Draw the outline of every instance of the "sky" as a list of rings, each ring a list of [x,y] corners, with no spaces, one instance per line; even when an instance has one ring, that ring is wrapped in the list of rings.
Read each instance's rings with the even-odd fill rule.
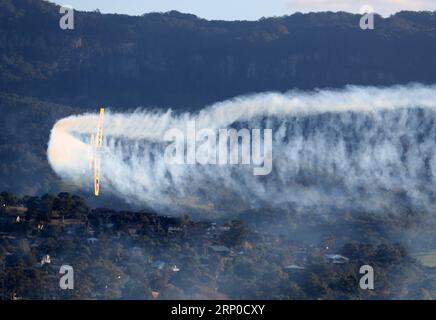
[[[403,10],[412,10],[416,11],[425,10],[429,10],[436,11],[436,0],[53,0],[50,2],[55,2],[61,5],[69,5],[78,10],[82,10],[89,11],[98,9],[103,13],[116,13],[134,15],[139,15],[151,12],[164,12],[175,10],[186,13],[191,13],[203,18],[211,20],[215,19],[224,20],[256,20],[262,17],[267,17],[287,15],[297,12],[326,11],[345,11],[359,13],[361,8],[366,5],[372,6],[375,12],[388,16],[393,13]]]

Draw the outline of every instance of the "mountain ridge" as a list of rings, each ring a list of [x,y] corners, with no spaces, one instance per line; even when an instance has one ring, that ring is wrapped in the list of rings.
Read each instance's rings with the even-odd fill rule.
[[[26,0],[9,1],[5,0],[0,4],[0,62],[0,84],[4,91],[74,106],[110,105],[116,108],[157,107],[187,110],[197,110],[208,104],[240,95],[264,91],[286,91],[291,89],[340,88],[348,84],[373,85],[388,85],[414,82],[435,83],[436,73],[432,66],[436,64],[436,15],[432,12],[400,12],[388,18],[376,16],[375,30],[360,30],[359,25],[360,15],[342,12],[334,13],[298,13],[288,16],[251,21],[236,21],[232,22],[200,19],[193,15],[175,12],[146,14],[142,16],[133,16],[76,11],[75,30],[61,30],[58,25],[60,7],[44,1]]]
[[[147,14],[143,16],[133,16],[76,11],[75,30],[61,30],[59,26],[59,6],[42,0],[0,0],[0,109],[2,113],[2,125],[0,131],[1,188],[21,194],[39,194],[58,191],[55,176],[48,164],[45,153],[52,125],[61,117],[96,109],[100,106],[110,107],[112,111],[124,111],[139,108],[171,108],[176,112],[197,111],[210,104],[237,96],[268,91],[284,92],[292,89],[311,90],[318,88],[344,88],[347,84],[385,86],[417,82],[427,84],[436,82],[436,16],[434,12],[400,12],[388,18],[376,16],[375,30],[360,30],[359,25],[360,15],[345,13],[297,13],[290,16],[262,19],[258,21],[211,21],[176,12]],[[11,126],[16,122],[19,134],[11,134]]]

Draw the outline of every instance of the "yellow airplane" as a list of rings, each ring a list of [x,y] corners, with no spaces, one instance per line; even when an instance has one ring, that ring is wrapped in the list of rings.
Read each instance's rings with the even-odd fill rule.
[[[101,157],[101,150],[103,142],[103,130],[104,112],[104,108],[100,108],[100,113],[98,122],[97,133],[94,139],[94,135],[91,135],[91,145],[93,145],[93,155],[90,161],[90,168],[92,171],[92,165],[94,168],[94,193],[97,198],[100,194],[100,179]]]

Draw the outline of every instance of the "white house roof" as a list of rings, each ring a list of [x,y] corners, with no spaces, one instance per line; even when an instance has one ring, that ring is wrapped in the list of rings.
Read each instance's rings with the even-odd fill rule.
[[[289,265],[284,267],[285,270],[303,270],[306,268],[301,266],[300,266],[293,264],[294,265]]]
[[[213,246],[209,246],[213,251],[218,252],[229,252],[231,251],[228,247],[224,246],[220,245],[222,246],[217,246],[211,245]]]

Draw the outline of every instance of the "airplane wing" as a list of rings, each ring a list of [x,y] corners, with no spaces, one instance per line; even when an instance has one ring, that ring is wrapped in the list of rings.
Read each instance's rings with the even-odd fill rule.
[[[99,117],[97,133],[96,142],[96,147],[97,151],[101,148],[103,140],[103,130],[104,112],[104,108],[101,108]]]
[[[95,143],[94,174],[94,187],[95,195],[97,198],[100,194],[100,172],[101,162],[100,155],[98,151],[101,149],[103,141],[103,130],[104,112],[104,108],[101,108],[99,118],[97,131],[97,135],[95,139]]]
[[[100,194],[100,167],[101,163],[100,162],[100,158],[97,154],[94,160],[94,187],[95,195],[97,198]]]

